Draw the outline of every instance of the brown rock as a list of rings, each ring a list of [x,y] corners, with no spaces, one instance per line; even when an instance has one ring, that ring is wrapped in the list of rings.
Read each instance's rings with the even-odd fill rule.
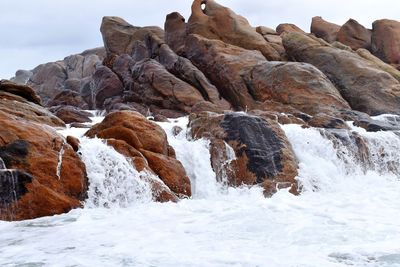
[[[177,12],[172,12],[174,13],[171,13],[166,16],[166,20],[164,25],[165,35],[165,41],[168,46],[176,53],[179,55],[183,53],[184,51],[184,47],[186,35],[186,24],[185,19],[182,15]]]
[[[80,146],[80,142],[79,139],[72,136],[67,136],[66,141],[73,149],[76,153],[78,151]]]
[[[311,120],[308,121],[308,125],[312,127],[322,128],[341,129],[346,129],[350,130],[349,126],[345,123],[345,121],[340,118],[325,114],[318,114],[314,116],[313,116]]]
[[[400,114],[400,83],[388,73],[377,68],[376,65],[352,52],[341,50],[328,46],[323,45],[305,35],[296,33],[287,34],[283,39],[283,43],[289,56],[298,61],[306,62],[312,64],[325,73],[328,77],[335,85],[343,97],[350,105],[353,109],[367,113],[370,115],[377,115],[385,113],[389,113]]]
[[[263,26],[259,26],[257,27],[256,28],[256,32],[257,32],[262,35],[264,36],[265,35],[276,35],[279,33],[275,32],[277,31],[268,27]]]
[[[40,97],[37,95],[31,87],[25,85],[17,84],[13,82],[6,80],[1,80],[0,83],[0,91],[1,91],[13,94],[22,97],[28,101],[38,105],[42,105]]]
[[[121,18],[117,17],[103,17],[103,18],[100,30],[102,34],[105,49],[108,55],[115,54],[119,55],[122,54],[126,54],[131,55],[133,50],[134,45],[136,41],[142,41],[147,33],[154,33],[162,39],[164,38],[164,31],[160,28],[155,26],[143,27],[136,27],[131,25]]]
[[[222,95],[238,110],[264,109],[262,102],[273,101],[288,105],[303,112],[314,114],[319,112],[338,109],[350,109],[347,103],[342,98],[332,83],[316,68],[308,64],[301,63],[267,62],[258,51],[251,51],[229,45],[217,40],[209,40],[197,35],[190,35],[187,40],[186,53],[189,59],[198,66],[219,89]]]
[[[197,114],[190,117],[190,125],[191,133],[194,138],[208,137],[211,141],[210,148],[212,165],[217,175],[217,179],[223,182],[226,181],[228,185],[239,186],[243,184],[252,185],[258,184],[264,187],[266,195],[270,195],[276,192],[276,188],[290,187],[292,193],[297,193],[297,188],[295,178],[297,174],[297,165],[295,157],[290,145],[284,133],[276,122],[258,117],[247,115],[243,113],[230,113],[223,115],[208,113]],[[229,145],[236,155],[235,159],[229,158],[229,149],[226,145]]]
[[[92,116],[93,115],[89,112],[81,110],[78,108],[71,106],[56,106],[49,109],[52,113],[62,120],[67,124],[74,123],[74,122],[79,123],[91,122],[90,116],[91,118]]]
[[[4,173],[0,175],[0,182],[2,186],[0,197],[0,220],[23,220],[63,213],[80,206],[86,196],[87,182],[84,164],[69,145],[64,142],[62,137],[48,127],[0,111],[0,121],[2,126],[0,130],[0,155],[8,169],[14,169],[17,174],[12,177],[16,183],[10,184],[5,183]],[[15,186],[18,182],[18,192],[12,200],[6,196],[15,189]],[[62,161],[58,161],[61,153]]]
[[[311,29],[311,33],[315,34],[316,37],[321,38],[328,42],[329,43],[331,43],[337,40],[337,36],[339,31],[341,27],[339,25],[325,21],[322,17],[317,16],[312,18]]]
[[[378,20],[373,23],[372,38],[372,53],[387,63],[394,64],[400,64],[400,22],[393,20],[384,19],[382,20]]]
[[[254,29],[244,17],[236,14],[230,9],[219,4],[212,0],[194,0],[192,6],[192,13],[188,21],[187,28],[187,32],[190,34],[197,34],[210,39],[217,39],[227,43],[251,50],[258,50],[269,60],[279,60],[280,58],[279,53]],[[201,5],[206,5],[203,11]]]
[[[337,35],[337,40],[342,43],[350,47],[354,50],[356,50],[360,48],[364,48],[369,50],[371,47],[371,34],[372,36],[371,30],[366,29],[366,28],[353,19],[349,19],[340,29]]]
[[[280,35],[281,35],[293,32],[304,33],[305,33],[304,31],[297,26],[293,24],[287,23],[282,23],[284,24],[279,24],[276,29],[276,32]]]
[[[67,89],[62,91],[46,104],[50,107],[55,106],[65,105],[77,107],[83,109],[89,109],[89,106],[83,98],[81,94],[77,92]]]
[[[110,144],[114,146],[121,154],[132,158],[139,171],[148,168],[158,175],[163,182],[168,186],[171,191],[179,195],[191,196],[190,183],[182,166],[174,157],[173,149],[168,144],[166,135],[160,126],[148,120],[137,112],[125,111],[121,111],[108,114],[103,121],[103,122],[92,127],[85,135],[92,138],[96,136],[104,139],[108,139]],[[156,187],[160,189],[160,193],[163,199],[167,199],[167,192],[163,192],[160,188],[161,184],[156,183]],[[112,140],[109,139],[116,139],[116,141]]]
[[[92,91],[95,96],[95,104],[97,108],[103,108],[104,101],[109,98],[116,96],[122,95],[123,89],[123,85],[116,74],[106,66],[98,66],[93,76],[93,87]]]
[[[181,197],[184,196],[191,196],[191,188],[190,181],[186,174],[185,170],[182,165],[179,161],[171,157],[145,150],[140,150],[146,158],[150,167],[170,189],[176,194]]]

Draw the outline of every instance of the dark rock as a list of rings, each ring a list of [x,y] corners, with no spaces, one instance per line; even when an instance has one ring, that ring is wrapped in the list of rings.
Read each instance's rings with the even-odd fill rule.
[[[105,100],[114,96],[122,95],[123,90],[124,88],[122,83],[114,72],[105,66],[98,66],[93,76],[93,87],[92,89],[95,96],[95,104],[97,108],[102,108]]]
[[[83,109],[89,109],[88,105],[79,92],[72,91],[67,89],[62,91],[46,104],[50,107],[64,105],[72,106],[77,107]]]
[[[165,35],[165,41],[168,46],[176,53],[180,56],[184,51],[184,47],[186,35],[187,35],[186,30],[186,24],[185,19],[182,15],[177,12],[173,12],[166,16],[166,20],[164,25]]]
[[[78,108],[71,106],[56,106],[49,109],[55,115],[59,118],[63,120],[66,124],[74,123],[80,123],[91,122],[90,116],[91,118],[92,116],[93,115],[89,112],[81,110]]]
[[[41,100],[40,98],[31,87],[25,85],[17,84],[13,82],[6,80],[1,80],[0,83],[0,91],[2,91],[16,95],[21,97],[27,100],[28,101],[38,105],[41,105]]]

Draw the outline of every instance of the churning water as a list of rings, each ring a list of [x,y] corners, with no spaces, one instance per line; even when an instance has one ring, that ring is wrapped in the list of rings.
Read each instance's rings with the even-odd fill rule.
[[[400,185],[398,168],[400,160],[400,139],[394,132],[367,133],[359,128],[352,129],[366,140],[365,150],[360,150],[361,146],[354,135],[346,131],[335,132],[291,125],[282,126],[288,137],[299,161],[299,171],[298,180],[304,193],[295,197],[283,189],[271,198],[264,198],[260,188],[226,188],[223,182],[216,182],[215,174],[211,168],[207,140],[189,141],[186,137],[186,117],[173,122],[159,124],[166,130],[171,144],[191,179],[194,194],[193,198],[174,203],[152,203],[148,185],[141,178],[146,175],[133,169],[127,160],[98,139],[81,139],[82,158],[87,166],[91,186],[85,208],[74,210],[67,214],[19,222],[0,222],[0,266],[188,266],[243,266],[247,267],[264,266],[400,266]],[[173,125],[180,125],[184,130],[174,138],[172,131]],[[82,135],[81,130],[68,129],[64,134]]]

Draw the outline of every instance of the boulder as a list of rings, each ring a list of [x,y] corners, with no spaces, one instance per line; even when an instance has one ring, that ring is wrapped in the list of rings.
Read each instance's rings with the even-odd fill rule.
[[[28,101],[38,105],[42,105],[40,97],[35,93],[35,92],[32,88],[26,85],[19,84],[6,80],[1,80],[0,83],[0,91],[6,92],[23,98]]]
[[[0,111],[0,122],[2,126],[0,130],[0,157],[4,162],[7,169],[0,172],[0,220],[22,220],[64,213],[74,208],[80,207],[86,196],[87,182],[85,167],[83,163],[70,145],[66,143],[60,135],[50,128],[45,126],[11,114]]]
[[[95,107],[99,108],[103,108],[104,101],[109,98],[122,95],[124,88],[122,83],[119,78],[112,70],[105,66],[98,66],[93,76],[93,83],[92,94],[94,95],[95,103]]]
[[[394,77],[394,78],[400,82],[400,71],[391,65],[384,62],[382,60],[375,56],[371,54],[368,50],[360,48],[356,51],[358,55],[376,65],[376,67],[388,73]]]
[[[354,53],[345,50],[341,50],[327,45],[323,45],[315,40],[305,35],[297,33],[291,33],[284,36],[283,43],[289,56],[295,60],[312,64],[326,74],[328,78],[332,81],[343,97],[350,105],[352,109],[364,112],[370,115],[376,115],[388,113],[400,114],[400,83],[389,74],[376,67],[376,65]]]
[[[337,36],[337,40],[342,43],[350,47],[354,50],[361,48],[368,49],[368,51],[371,47],[371,34],[372,36],[371,30],[366,29],[366,28],[353,19],[349,19],[339,30]]]
[[[280,188],[290,188],[290,192],[297,193],[297,187],[295,178],[297,174],[297,163],[291,147],[284,133],[278,124],[274,121],[241,113],[230,113],[223,115],[208,113],[202,113],[200,114],[191,116],[189,124],[193,138],[206,138],[210,139],[210,149],[212,165],[217,175],[218,180],[232,186],[249,185],[260,185],[264,187],[265,194],[269,196],[276,192]]]
[[[159,176],[160,178],[168,187],[173,193],[180,197],[191,196],[190,185],[190,181],[181,163],[175,159],[167,140],[167,136],[160,126],[148,120],[139,113],[130,111],[120,111],[111,113],[99,124],[94,125],[85,135],[91,138],[96,137],[109,140],[112,139],[118,140],[120,143],[116,145],[114,140],[114,146],[118,147],[116,151],[126,151],[121,154],[128,155],[134,159],[133,161],[139,170],[147,168]],[[125,142],[123,148],[121,148],[121,141]]]
[[[317,16],[312,18],[311,29],[311,33],[315,34],[316,37],[321,38],[328,42],[329,43],[331,43],[337,40],[337,36],[339,31],[341,27],[339,25],[325,21],[322,17]]]
[[[309,64],[290,62],[267,62],[258,51],[250,51],[215,40],[209,40],[197,35],[189,35],[186,44],[186,53],[188,57],[219,89],[222,96],[228,100],[235,109],[239,110],[266,109],[270,110],[264,102],[272,101],[284,104],[306,113],[313,114],[332,111],[336,109],[350,109],[349,106],[326,76],[316,68]]]
[[[264,36],[265,35],[278,35],[278,32],[277,34],[276,30],[270,28],[265,26],[259,26],[257,27],[256,28],[256,32]]]
[[[184,47],[186,35],[187,35],[186,30],[186,24],[185,19],[182,15],[177,12],[173,12],[166,16],[166,20],[164,25],[165,35],[165,41],[168,46],[176,53],[180,56],[184,51]]]
[[[77,107],[83,109],[89,109],[89,106],[83,98],[82,95],[78,92],[66,89],[62,91],[58,94],[51,100],[46,104],[50,107],[64,105],[72,106]]]
[[[400,64],[400,22],[395,20],[381,19],[383,20],[378,20],[373,23],[372,36],[372,45],[371,50],[373,54],[383,60],[384,62],[392,64]]]
[[[258,50],[269,60],[279,60],[281,55],[253,28],[245,18],[235,13],[230,9],[219,4],[212,0],[194,0],[192,6],[192,13],[187,24],[187,32],[190,34],[197,34],[210,39],[215,39],[250,50]],[[204,5],[204,9],[202,9],[202,5]]]
[[[91,112],[84,111],[80,109],[73,106],[54,106],[49,109],[52,113],[62,120],[67,124],[74,123],[82,123],[91,122],[90,116],[91,118],[92,116]]]
[[[305,33],[302,29],[297,26],[293,24],[287,23],[282,23],[277,26],[276,31],[279,35],[282,35],[293,32],[304,33],[305,35]]]
[[[108,55],[116,54],[118,55],[123,54],[127,54],[131,55],[135,42],[143,40],[145,35],[151,32],[157,35],[162,39],[164,38],[164,31],[160,28],[155,26],[141,27],[137,27],[130,24],[121,18],[117,17],[103,17],[102,22],[100,29],[103,39],[104,46]]]

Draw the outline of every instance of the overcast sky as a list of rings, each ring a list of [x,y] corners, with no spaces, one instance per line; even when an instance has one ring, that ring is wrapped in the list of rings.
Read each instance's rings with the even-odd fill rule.
[[[119,16],[136,26],[154,25],[163,26],[166,14],[177,10],[188,19],[190,12],[191,0],[147,0],[143,1],[129,0],[0,0],[0,48],[0,78],[7,78],[12,77],[17,69],[31,69],[42,63],[62,59],[70,54],[79,53],[86,49],[102,46],[102,41],[99,29],[102,16]],[[247,17],[253,26],[263,25],[275,28],[279,23],[288,22],[295,24],[309,32],[311,18],[318,15],[329,21],[339,24],[343,24],[350,18],[354,18],[367,27],[371,27],[372,22],[377,19],[386,18],[400,20],[400,0],[256,0],[219,0],[218,2],[231,8],[237,13]]]

